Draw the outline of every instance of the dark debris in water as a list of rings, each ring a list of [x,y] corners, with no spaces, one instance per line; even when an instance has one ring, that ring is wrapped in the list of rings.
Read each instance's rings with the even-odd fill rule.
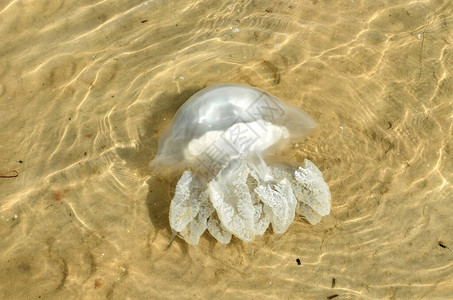
[[[440,247],[448,249],[448,248],[442,241],[438,241],[438,244]]]

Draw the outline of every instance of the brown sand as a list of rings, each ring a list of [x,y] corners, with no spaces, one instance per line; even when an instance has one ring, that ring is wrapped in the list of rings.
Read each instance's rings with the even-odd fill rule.
[[[0,179],[0,299],[218,299],[325,299],[339,294],[338,299],[372,298],[439,299],[453,296],[453,158],[453,75],[453,3],[449,1],[325,1],[321,0],[247,1],[91,1],[1,0],[0,5],[0,172],[16,169],[20,176]],[[304,109],[320,124],[322,130],[284,153],[301,162],[306,156],[323,171],[332,193],[332,213],[315,227],[298,217],[285,234],[277,237],[270,232],[250,245],[236,240],[223,248],[206,233],[197,248],[190,247],[179,238],[167,249],[171,234],[168,219],[169,204],[177,178],[166,178],[154,173],[147,165],[156,153],[158,137],[183,102],[193,93],[211,84],[233,82],[254,85]]]

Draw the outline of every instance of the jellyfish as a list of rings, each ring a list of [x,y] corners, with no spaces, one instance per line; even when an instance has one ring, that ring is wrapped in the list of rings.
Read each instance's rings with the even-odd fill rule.
[[[170,226],[173,232],[180,235],[189,244],[197,245],[202,235],[206,230],[218,241],[223,244],[228,244],[234,236],[245,242],[252,242],[256,236],[263,235],[270,226],[275,234],[283,234],[293,221],[297,212],[312,224],[317,224],[322,218],[330,213],[330,191],[321,171],[310,160],[305,159],[302,166],[295,166],[269,158],[278,153],[289,144],[299,141],[312,132],[317,126],[316,122],[307,114],[299,108],[283,102],[268,93],[257,88],[238,84],[220,84],[203,89],[192,96],[180,107],[171,123],[159,139],[157,155],[151,163],[152,168],[161,166],[184,170],[176,185],[174,196],[170,204],[169,216]]]

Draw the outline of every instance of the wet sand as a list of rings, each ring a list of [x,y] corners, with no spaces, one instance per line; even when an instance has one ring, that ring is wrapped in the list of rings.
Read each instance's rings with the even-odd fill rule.
[[[449,1],[181,1],[13,1],[0,1],[0,173],[16,169],[20,176],[0,179],[0,298],[5,299],[298,299],[378,299],[441,299],[453,296],[453,242],[451,231],[453,224],[453,136],[453,4]],[[159,174],[148,166],[156,153],[158,138],[179,107],[196,91],[217,83],[240,83],[255,86],[303,109],[320,124],[320,132],[290,147],[280,155],[302,162],[307,157],[322,170],[332,192],[331,214],[315,227],[298,217],[284,235],[276,236],[270,231],[249,245],[235,239],[225,247],[205,233],[196,249],[178,238],[168,247],[171,234],[168,218],[169,206],[178,177]]]

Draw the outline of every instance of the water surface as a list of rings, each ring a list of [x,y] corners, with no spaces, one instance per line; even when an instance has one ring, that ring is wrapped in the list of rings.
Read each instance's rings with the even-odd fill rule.
[[[0,7],[0,171],[18,170],[18,178],[0,178],[0,293],[1,299],[169,299],[176,298],[267,299],[324,298],[338,295],[338,299],[374,299],[379,298],[438,299],[453,295],[452,235],[453,125],[453,5],[451,1],[293,1],[174,1],[87,1],[1,0]],[[278,237],[269,232],[249,245],[237,240],[223,248],[206,233],[196,249],[178,238],[168,247],[171,234],[167,215],[177,178],[159,175],[147,166],[156,153],[158,138],[181,104],[198,90],[217,83],[240,83],[256,86],[303,109],[321,125],[320,132],[286,150],[282,155],[300,163],[307,157],[322,170],[332,192],[332,213],[315,226],[298,217],[286,233]]]

